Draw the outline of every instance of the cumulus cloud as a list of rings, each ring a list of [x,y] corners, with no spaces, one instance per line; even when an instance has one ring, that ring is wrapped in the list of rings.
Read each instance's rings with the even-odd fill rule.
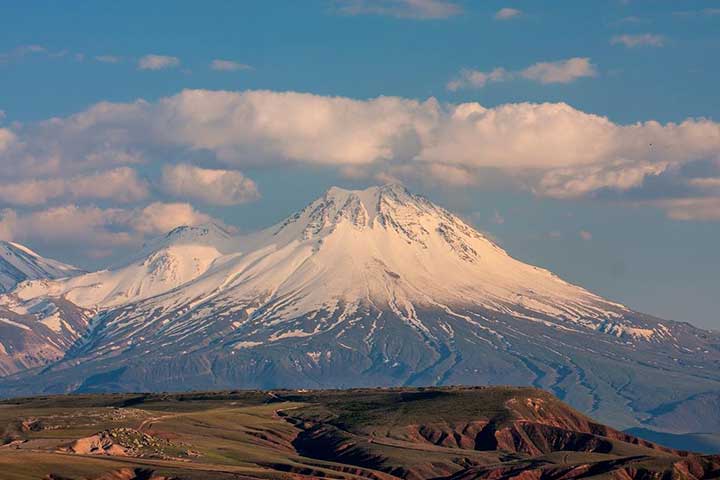
[[[143,107],[147,102],[138,101],[127,104],[114,104],[101,102],[84,111],[66,118],[54,118],[33,124],[18,125],[13,127],[11,140],[0,153],[0,164],[6,167],[0,169],[0,181],[7,181],[21,177],[32,178],[55,176],[66,177],[116,166],[144,163],[143,151],[149,144],[149,137],[143,133],[142,126],[137,127],[130,124],[134,121],[141,121]]]
[[[499,67],[488,72],[484,72],[476,70],[466,69],[462,69],[458,77],[448,82],[446,88],[451,91],[457,91],[464,88],[481,88],[490,83],[506,81],[512,78],[512,74],[503,68]]]
[[[66,197],[76,199],[102,199],[125,203],[141,200],[147,197],[149,193],[147,182],[139,178],[135,170],[128,167],[121,167],[107,171],[82,175],[66,179],[60,178],[38,179],[32,179],[21,181],[0,183],[0,204],[27,205],[35,205],[44,204],[53,199]]]
[[[106,165],[143,161],[144,151],[165,148],[212,152],[221,161],[233,167],[294,163],[375,168],[399,162],[430,163],[470,167],[549,169],[596,164],[614,165],[618,162],[680,162],[717,156],[720,151],[720,125],[707,119],[689,119],[683,122],[662,124],[654,121],[619,125],[602,116],[586,113],[563,103],[515,103],[486,108],[477,103],[441,104],[434,99],[422,101],[391,97],[362,100],[289,92],[253,91],[242,92],[187,90],[154,103],[141,101],[125,104],[100,104],[70,117],[44,122],[37,131],[31,128],[19,132],[19,149],[10,148],[2,158],[9,166],[14,158],[23,158],[38,167],[54,172],[55,162],[33,160],[31,153],[38,152],[53,157],[65,167]],[[62,151],[63,146],[71,151],[69,155]]]
[[[518,9],[505,7],[507,8],[502,8],[495,13],[494,18],[497,20],[509,20],[520,17],[522,15],[522,11]]]
[[[666,162],[630,162],[619,160],[607,164],[593,165],[581,167],[553,170],[543,175],[536,190],[540,195],[557,198],[580,198],[606,189],[623,191],[641,186],[647,177],[660,175],[666,171],[670,165]]]
[[[611,38],[611,44],[615,45],[620,44],[630,48],[645,46],[656,47],[662,47],[665,43],[665,38],[661,35],[645,33],[646,34],[630,34],[616,35]]]
[[[127,224],[127,212],[119,209],[102,209],[95,207],[79,207],[75,205],[66,205],[45,210],[22,214],[10,209],[0,210],[0,234],[7,240],[27,241],[35,239],[40,240],[51,237],[57,244],[89,243],[93,245],[101,244],[115,246],[128,244],[132,242],[131,232],[118,230],[114,227],[120,224]]]
[[[64,205],[27,213],[23,213],[10,209],[0,210],[0,238],[6,240],[28,241],[43,243],[52,238],[53,246],[64,245],[93,248],[126,247],[141,244],[146,238],[165,233],[179,225],[197,225],[212,222],[223,224],[206,214],[199,212],[187,203],[156,203],[137,209],[103,208],[91,206]]]
[[[0,183],[8,174],[28,178],[75,175],[160,159],[165,163],[181,154],[183,159],[212,160],[224,164],[226,169],[210,170],[187,166],[168,168],[160,185],[173,195],[219,205],[244,201],[253,195],[252,183],[236,170],[292,164],[322,167],[358,178],[393,179],[419,179],[457,185],[478,185],[486,178],[502,178],[547,197],[572,198],[593,196],[603,192],[633,192],[655,179],[676,176],[685,189],[700,189],[682,175],[683,166],[720,159],[720,124],[707,119],[688,119],[679,123],[640,122],[621,126],[604,117],[584,112],[563,103],[516,103],[487,108],[477,103],[443,104],[432,98],[425,101],[388,97],[360,100],[290,92],[254,91],[243,92],[188,90],[155,102],[103,103],[71,116],[12,129],[14,139],[0,153],[0,164],[11,167],[0,169]],[[716,172],[704,177],[720,177]]]
[[[201,168],[187,164],[179,164],[177,165],[166,165],[163,169],[161,184],[165,192],[176,197],[185,197],[198,200],[205,203],[217,205],[235,205],[249,202],[259,198],[259,191],[254,181],[246,177],[239,171],[219,169],[209,169]]]
[[[128,224],[134,231],[144,234],[155,235],[165,233],[178,226],[187,225],[198,225],[214,221],[221,224],[220,220],[215,220],[208,215],[198,211],[191,205],[187,203],[170,203],[154,202],[138,211],[129,219]]]
[[[576,57],[568,59],[550,62],[539,62],[527,68],[521,72],[522,76],[528,79],[534,80],[544,84],[559,83],[569,83],[584,77],[593,77],[597,75],[596,69],[588,57]]]
[[[540,62],[532,65],[523,70],[515,72],[509,71],[504,68],[499,67],[487,72],[469,69],[463,69],[457,77],[447,83],[446,88],[450,91],[456,91],[467,88],[481,88],[490,83],[505,82],[518,77],[518,76],[544,84],[561,83],[570,83],[580,78],[597,76],[596,67],[591,63],[589,58],[574,57],[569,59],[550,62]]]
[[[150,54],[140,58],[138,62],[138,68],[141,70],[160,70],[178,67],[181,63],[179,57]]]
[[[462,8],[456,3],[444,0],[337,0],[336,5],[339,12],[348,15],[357,15],[366,14],[385,15],[399,18],[422,19],[442,19],[451,17],[462,13]]]
[[[228,60],[216,59],[212,61],[210,66],[212,70],[221,71],[229,71],[250,70],[253,68],[249,65],[245,64],[234,61]]]

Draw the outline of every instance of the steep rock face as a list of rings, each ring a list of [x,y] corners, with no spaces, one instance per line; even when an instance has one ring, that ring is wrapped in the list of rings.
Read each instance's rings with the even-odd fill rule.
[[[65,357],[28,382],[8,378],[0,387],[3,394],[37,391],[159,390],[249,387],[341,387],[387,385],[496,384],[532,385],[548,389],[578,408],[622,428],[651,424],[654,418],[700,394],[716,398],[720,389],[720,336],[685,324],[655,319],[570,284],[544,269],[521,263],[453,214],[394,184],[355,192],[334,188],[287,220],[257,233],[234,237],[213,226],[177,230],[122,266],[66,280],[25,282],[12,293],[19,303],[58,298],[98,312],[87,332],[66,352]],[[663,416],[663,425],[673,424]]]

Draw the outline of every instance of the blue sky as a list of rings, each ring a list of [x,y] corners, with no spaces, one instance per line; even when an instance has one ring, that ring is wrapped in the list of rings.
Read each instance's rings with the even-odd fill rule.
[[[44,253],[91,268],[115,260],[175,221],[198,222],[214,218],[245,231],[271,224],[304,205],[333,184],[358,188],[395,178],[465,217],[521,259],[547,267],[569,280],[642,311],[719,329],[720,143],[717,123],[720,106],[720,1],[517,2],[428,0],[309,0],[301,1],[191,2],[14,2],[3,6],[0,27],[0,236],[29,244]],[[485,110],[471,131],[467,118],[457,122],[457,105],[479,103]],[[327,113],[332,125],[313,125],[317,109]],[[182,179],[199,181],[202,191],[189,189]],[[286,97],[280,92],[302,92],[309,96]],[[398,99],[378,103],[378,96]],[[182,96],[188,88],[201,93]],[[252,89],[265,94],[246,97]],[[223,89],[229,96],[211,95]]]

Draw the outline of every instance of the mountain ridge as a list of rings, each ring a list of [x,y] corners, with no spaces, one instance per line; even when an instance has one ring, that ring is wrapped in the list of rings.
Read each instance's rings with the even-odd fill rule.
[[[64,358],[47,363],[42,371],[27,372],[37,392],[160,390],[219,388],[334,387],[463,384],[518,384],[545,388],[580,409],[618,427],[678,431],[677,415],[701,414],[713,401],[692,401],[698,394],[720,399],[720,334],[641,314],[566,282],[550,272],[518,261],[458,217],[396,184],[356,191],[333,188],[299,212],[271,227],[249,235],[231,236],[218,227],[185,227],[149,245],[143,254],[125,266],[63,280],[26,282],[0,299],[0,308],[17,309],[29,302],[62,300],[93,313],[85,331],[66,351]],[[0,391],[18,395],[29,390],[21,372],[0,382]]]
[[[26,280],[50,278],[58,278],[75,275],[81,272],[79,268],[51,259],[43,257],[24,245],[14,242],[0,240],[0,294],[13,289],[16,285]]]

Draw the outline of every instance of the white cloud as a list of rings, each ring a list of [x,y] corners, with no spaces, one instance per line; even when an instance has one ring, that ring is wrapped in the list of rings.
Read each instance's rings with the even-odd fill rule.
[[[664,209],[668,217],[674,220],[689,221],[720,221],[720,197],[693,197],[689,198],[679,198],[655,201],[650,204]]]
[[[512,78],[512,74],[503,68],[499,67],[489,72],[483,72],[475,70],[465,69],[462,70],[457,78],[447,83],[447,89],[451,91],[456,91],[465,88],[482,88],[488,83],[493,83],[506,81]]]
[[[621,44],[629,48],[642,47],[640,46],[661,47],[665,45],[665,38],[661,35],[645,33],[646,34],[630,34],[616,35],[611,38],[611,44],[615,45],[617,44]]]
[[[369,14],[393,16],[398,18],[425,19],[442,19],[451,17],[462,13],[462,8],[456,3],[444,0],[336,0],[339,12],[348,15],[354,15]]]
[[[127,104],[98,103],[87,110],[65,118],[54,118],[33,124],[13,126],[12,134],[15,139],[5,145],[4,151],[0,151],[0,170],[0,182],[23,178],[61,177],[65,178],[75,175],[122,165],[136,164],[145,162],[142,151],[150,144],[148,136],[142,132],[147,126],[143,124],[133,125],[134,121],[142,122],[142,112],[146,102],[139,101]]]
[[[197,225],[207,223],[213,221],[217,223],[221,223],[208,215],[198,211],[191,205],[187,203],[170,203],[154,202],[136,213],[128,222],[131,227],[137,232],[144,234],[153,236],[167,232],[178,226],[187,225]]]
[[[205,169],[186,164],[178,165],[168,165],[163,168],[161,183],[164,191],[169,194],[178,197],[185,197],[198,200],[205,203],[219,205],[235,205],[253,201],[259,198],[259,193],[256,183],[238,171],[218,169]]]
[[[248,70],[252,70],[252,67],[249,65],[229,60],[216,59],[211,62],[211,69],[218,71],[229,71]]]
[[[536,193],[549,197],[560,198],[579,198],[606,189],[623,191],[641,186],[648,177],[657,176],[665,172],[669,167],[668,162],[629,162],[620,160],[611,163],[552,170],[543,175],[536,189]]]
[[[569,83],[584,77],[593,77],[597,75],[596,68],[587,57],[577,57],[564,60],[549,62],[540,62],[533,65],[522,71],[521,74],[525,78],[537,81],[544,84],[559,83]]]
[[[187,203],[155,203],[139,209],[102,208],[90,206],[65,205],[28,213],[20,213],[11,209],[0,210],[0,238],[10,240],[44,242],[51,238],[54,246],[72,246],[76,248],[93,248],[126,247],[140,244],[147,238],[162,234],[180,225],[196,225],[212,222],[223,224],[206,214],[199,212]]]
[[[494,18],[497,20],[509,20],[520,17],[522,15],[522,11],[514,8],[510,8],[506,7],[507,8],[502,8],[495,13]]]
[[[147,182],[140,179],[134,169],[126,167],[121,167],[107,171],[76,176],[68,179],[59,178],[39,179],[32,179],[21,181],[0,183],[0,203],[19,205],[36,205],[45,204],[50,200],[64,197],[76,199],[105,199],[124,203],[137,201],[146,198],[149,194]]]
[[[160,70],[178,67],[181,63],[178,57],[171,56],[167,56],[151,54],[139,58],[138,65],[139,70]]]
[[[230,171],[290,164],[320,166],[356,177],[384,179],[419,179],[428,182],[470,186],[480,185],[487,178],[501,178],[542,195],[560,198],[588,197],[607,190],[622,192],[640,189],[652,178],[677,174],[685,164],[720,159],[720,124],[706,119],[689,119],[679,123],[640,122],[627,125],[617,124],[605,117],[586,113],[563,103],[515,103],[486,108],[477,103],[442,104],[434,99],[422,101],[391,97],[362,100],[290,92],[250,91],[243,92],[188,90],[152,103],[141,101],[125,104],[102,103],[67,118],[58,118],[12,130],[15,138],[0,154],[0,182],[39,178],[85,175],[88,170],[94,171],[158,159],[166,163],[179,154],[188,161],[212,155]],[[198,188],[183,186],[177,194],[212,203],[238,201],[243,196],[233,191],[245,178],[237,175],[222,174],[221,188],[207,178],[199,183],[215,185],[219,195],[200,192]],[[190,178],[204,178],[191,172]]]
[[[580,78],[597,76],[596,67],[587,58],[574,57],[569,59],[550,62],[540,62],[518,72],[509,71],[499,66],[488,72],[469,69],[463,69],[457,77],[447,83],[446,87],[450,92],[468,88],[481,88],[490,83],[495,83],[509,81],[519,76],[531,80],[544,84],[561,83],[570,83]]]

